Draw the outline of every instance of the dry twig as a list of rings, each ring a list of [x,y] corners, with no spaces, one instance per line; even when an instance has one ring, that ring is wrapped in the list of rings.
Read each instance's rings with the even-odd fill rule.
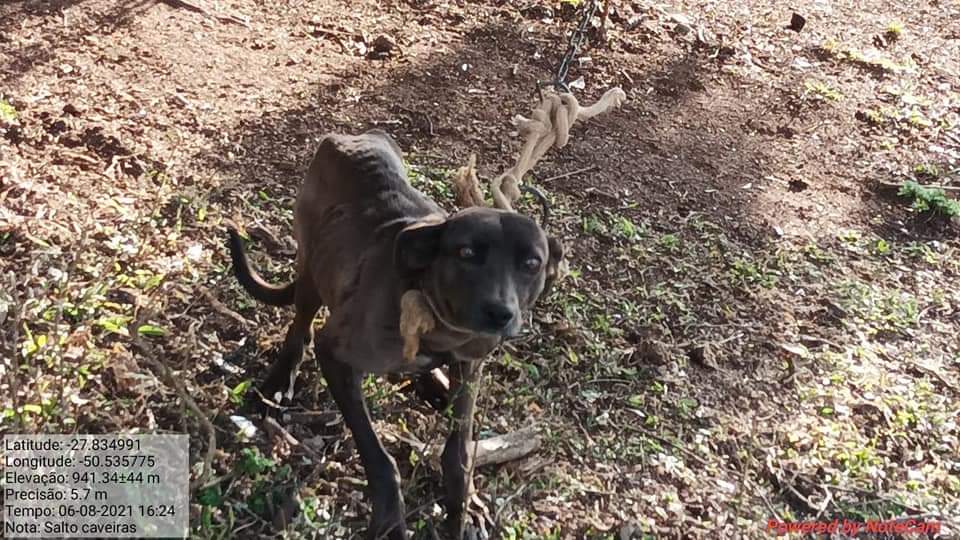
[[[219,313],[232,319],[237,322],[240,326],[245,328],[249,326],[250,322],[235,311],[226,306],[215,297],[212,294],[208,289],[201,289],[201,293],[205,299],[209,302],[212,308]]]
[[[949,192],[960,192],[960,186],[945,185],[939,184],[919,184],[924,188],[937,189]],[[877,180],[877,184],[884,187],[892,188],[896,188],[898,189],[904,187],[905,183],[881,181]]]
[[[541,181],[544,183],[549,183],[549,182],[574,176],[580,174],[593,171],[597,169],[597,165],[592,165],[587,167],[586,167],[572,171],[550,177]]]

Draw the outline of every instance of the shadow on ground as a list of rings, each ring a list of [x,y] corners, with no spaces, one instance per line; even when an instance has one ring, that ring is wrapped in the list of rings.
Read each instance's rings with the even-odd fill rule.
[[[124,0],[112,2],[105,9],[100,5],[88,8],[84,0],[55,0],[47,1],[25,0],[11,0],[0,5],[0,53],[9,46],[15,28],[22,37],[22,28],[43,24],[38,22],[44,19],[54,18],[62,20],[61,32],[32,34],[28,42],[8,49],[3,56],[9,56],[0,70],[3,85],[12,86],[30,71],[57,61],[64,52],[77,47],[81,40],[108,36],[127,25],[145,10],[154,5],[153,0]]]

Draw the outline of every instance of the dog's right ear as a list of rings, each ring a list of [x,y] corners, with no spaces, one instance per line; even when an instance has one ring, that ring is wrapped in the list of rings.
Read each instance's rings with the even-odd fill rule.
[[[564,249],[562,244],[558,238],[549,235],[548,239],[549,259],[546,268],[546,275],[544,288],[541,293],[541,297],[546,297],[552,289],[553,285],[562,275],[564,267]]]
[[[413,278],[418,273],[428,268],[439,253],[440,241],[447,222],[441,217],[431,217],[406,227],[397,234],[394,245],[394,263],[401,278]]]

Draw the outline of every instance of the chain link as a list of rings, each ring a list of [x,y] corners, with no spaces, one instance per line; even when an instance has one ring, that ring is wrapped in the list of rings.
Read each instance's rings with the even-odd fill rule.
[[[596,0],[588,0],[583,4],[581,17],[577,26],[570,35],[568,41],[566,51],[558,66],[555,77],[552,81],[537,81],[537,91],[542,93],[542,87],[552,86],[559,92],[571,93],[566,81],[571,63],[578,52],[580,47],[588,32],[590,23],[598,7]]]

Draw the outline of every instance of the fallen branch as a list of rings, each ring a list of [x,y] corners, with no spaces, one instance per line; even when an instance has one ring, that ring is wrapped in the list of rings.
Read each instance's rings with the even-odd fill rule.
[[[474,451],[473,466],[477,467],[500,464],[521,459],[539,449],[542,440],[535,426],[531,426],[512,432],[476,441],[472,444],[467,445],[468,451]],[[435,465],[439,464],[442,448],[424,443],[409,436],[392,433],[388,434],[396,439],[407,444]]]
[[[195,490],[199,487],[205,485],[212,471],[212,465],[217,446],[216,431],[206,412],[196,403],[185,387],[181,379],[177,378],[166,364],[158,360],[153,347],[142,338],[138,330],[150,318],[147,310],[138,308],[134,320],[128,327],[128,331],[134,346],[140,351],[142,360],[157,377],[166,385],[174,390],[184,405],[192,411],[199,421],[201,429],[207,435],[207,449],[200,476],[190,484],[191,490]]]
[[[924,188],[935,189],[951,192],[960,192],[960,186],[943,185],[933,184],[917,184]],[[905,183],[891,182],[876,180],[877,184],[886,187],[899,189],[904,187]]]
[[[513,432],[477,441],[475,447],[474,466],[479,467],[504,463],[520,459],[536,451],[540,446],[542,441],[535,427],[528,427]]]

